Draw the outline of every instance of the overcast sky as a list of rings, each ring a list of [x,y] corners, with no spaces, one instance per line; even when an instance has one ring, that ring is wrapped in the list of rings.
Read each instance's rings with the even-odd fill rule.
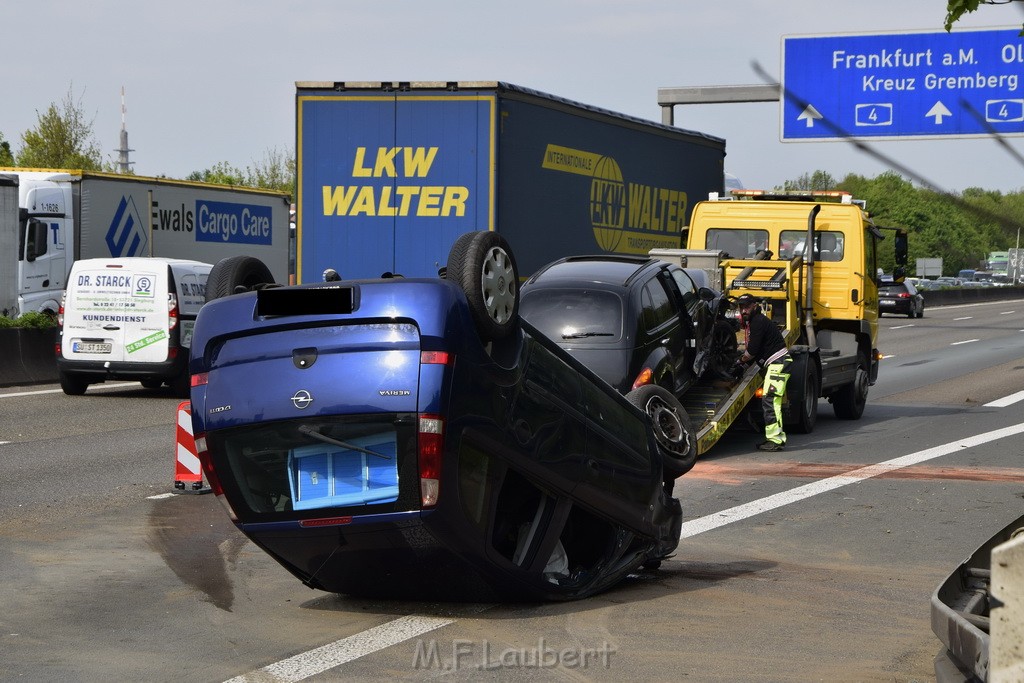
[[[137,174],[181,177],[223,161],[242,168],[262,158],[268,149],[294,150],[294,85],[296,81],[503,81],[659,122],[658,88],[761,83],[751,64],[758,63],[773,79],[780,79],[783,35],[876,32],[942,31],[944,0],[735,0],[731,2],[668,0],[526,0],[499,3],[486,0],[294,0],[177,0],[163,3],[104,0],[4,0],[2,18],[9,49],[0,76],[0,132],[17,152],[23,132],[36,126],[39,113],[71,92],[93,122],[95,138],[107,159],[115,160],[121,125],[121,87],[127,94],[127,131]],[[873,177],[888,167],[844,142],[781,142],[778,103],[676,106],[675,125],[727,139],[726,170],[738,176],[747,187],[769,188],[820,168],[838,178],[850,171]],[[1024,190],[1024,164],[988,138],[872,142],[871,147],[948,191],[976,187],[1006,191]],[[958,23],[958,29],[1021,26],[1024,3],[984,7]],[[1024,137],[1007,139],[1018,156],[1024,155]]]

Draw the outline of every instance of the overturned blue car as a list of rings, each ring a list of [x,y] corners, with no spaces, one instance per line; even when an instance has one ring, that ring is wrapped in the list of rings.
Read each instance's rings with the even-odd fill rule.
[[[240,530],[309,587],[350,595],[426,599],[576,599],[608,588],[642,566],[655,566],[677,547],[682,514],[670,483],[692,465],[693,435],[682,427],[681,406],[658,387],[645,387],[625,397],[518,316],[519,277],[511,249],[496,232],[463,234],[453,246],[442,278],[408,279],[397,276],[286,287],[273,285],[264,265],[246,256],[223,260],[209,275],[208,296],[195,325],[190,363],[193,426],[206,477]]]

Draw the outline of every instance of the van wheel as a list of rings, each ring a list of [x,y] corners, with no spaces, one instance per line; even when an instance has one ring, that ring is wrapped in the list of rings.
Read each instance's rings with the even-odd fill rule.
[[[786,390],[789,403],[789,414],[785,426],[786,431],[805,434],[813,432],[816,423],[818,398],[820,394],[820,382],[818,369],[813,357],[805,354],[794,357],[791,375]]]
[[[78,375],[61,372],[59,375],[59,381],[64,394],[76,396],[83,395],[90,384],[85,379]]]
[[[479,334],[485,342],[504,338],[516,327],[519,302],[518,290],[519,286],[518,270],[511,250],[505,239],[495,232],[478,231],[461,235],[454,243],[449,253],[445,277],[459,286],[465,294]]]
[[[257,258],[249,256],[235,256],[222,259],[215,264],[208,275],[205,302],[245,291],[250,291],[259,285],[272,284],[274,280],[269,268]]]
[[[832,398],[833,408],[836,418],[855,420],[861,417],[866,405],[869,386],[868,367],[867,360],[862,352],[858,356],[858,365],[854,381],[839,388]]]
[[[159,389],[163,386],[163,380],[158,380],[148,379],[146,380],[140,380],[140,383],[143,388],[154,390]]]
[[[627,400],[646,414],[650,420],[662,458],[664,474],[668,477],[675,478],[683,475],[693,467],[697,458],[696,435],[684,407],[670,391],[658,385],[643,385],[627,394]]]

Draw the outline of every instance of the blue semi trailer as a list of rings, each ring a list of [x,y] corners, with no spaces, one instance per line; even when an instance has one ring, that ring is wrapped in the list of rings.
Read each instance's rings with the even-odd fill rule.
[[[493,82],[384,83],[301,82],[297,84],[297,281],[303,283],[321,280],[326,269],[335,269],[343,279],[377,277],[387,272],[416,277],[436,277],[457,237],[473,230],[500,232],[516,250],[521,274],[527,275],[556,258],[578,254],[647,254],[652,248],[677,248],[693,202],[723,188],[725,140],[593,107],[507,83]]]

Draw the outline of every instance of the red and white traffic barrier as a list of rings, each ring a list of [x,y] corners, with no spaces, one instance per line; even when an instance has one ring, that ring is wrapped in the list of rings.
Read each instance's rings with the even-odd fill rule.
[[[176,441],[175,452],[175,489],[185,490],[188,483],[193,491],[203,490],[202,470],[194,438],[191,417],[191,406],[190,401],[184,401],[179,404],[177,411]]]

